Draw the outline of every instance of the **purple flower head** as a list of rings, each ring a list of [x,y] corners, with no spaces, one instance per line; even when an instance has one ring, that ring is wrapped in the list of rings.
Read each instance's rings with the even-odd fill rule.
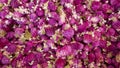
[[[63,36],[69,39],[70,38],[72,38],[74,34],[74,30],[71,28],[69,29],[68,29],[63,32]]]
[[[50,11],[54,11],[58,8],[57,7],[54,2],[50,1],[48,4],[48,8]]]
[[[5,56],[3,56],[1,60],[2,64],[9,64],[10,63],[10,59]]]

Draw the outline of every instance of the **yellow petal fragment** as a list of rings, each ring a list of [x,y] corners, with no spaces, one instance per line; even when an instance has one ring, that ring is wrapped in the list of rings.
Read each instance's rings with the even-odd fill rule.
[[[3,6],[4,6],[1,2],[0,4],[0,11],[1,11]]]
[[[25,30],[25,32],[24,36],[26,40],[30,40],[32,36],[31,37],[31,33],[27,30]]]
[[[0,38],[5,36],[6,34],[6,32],[4,30],[0,29]]]
[[[70,68],[70,65],[67,65],[63,68]]]

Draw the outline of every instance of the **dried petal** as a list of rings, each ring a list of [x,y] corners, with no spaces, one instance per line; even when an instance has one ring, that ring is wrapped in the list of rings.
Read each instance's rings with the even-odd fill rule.
[[[18,8],[20,4],[18,1],[19,0],[11,0],[10,5],[14,8]]]
[[[58,68],[64,68],[66,62],[65,59],[60,58],[56,60],[58,61],[55,62],[55,67]]]
[[[3,65],[4,64],[9,64],[10,63],[10,59],[5,56],[3,56],[1,61]]]
[[[14,53],[16,50],[16,45],[12,44],[9,44],[7,49],[6,50],[11,53]]]
[[[52,11],[55,11],[57,8],[54,2],[50,1],[48,4],[48,9]]]
[[[69,29],[68,29],[63,32],[63,36],[69,39],[70,38],[72,38],[74,34],[74,30],[71,28]]]
[[[53,27],[49,27],[45,28],[45,31],[47,36],[51,36],[54,35],[55,31]]]
[[[57,50],[57,55],[56,53],[57,57],[67,56],[71,54],[72,52],[72,48],[69,46],[67,45]]]
[[[55,26],[57,23],[57,21],[53,19],[50,19],[49,22],[50,25]]]
[[[92,41],[92,36],[88,34],[84,34],[83,39],[85,43],[91,43]]]

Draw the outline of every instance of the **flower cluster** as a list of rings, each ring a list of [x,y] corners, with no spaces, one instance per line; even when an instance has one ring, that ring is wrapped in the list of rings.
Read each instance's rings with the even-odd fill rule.
[[[120,0],[0,0],[0,68],[120,68]]]

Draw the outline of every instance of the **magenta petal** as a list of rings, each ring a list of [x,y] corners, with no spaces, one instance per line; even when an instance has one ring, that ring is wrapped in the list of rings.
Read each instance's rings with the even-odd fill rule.
[[[22,3],[26,3],[30,1],[28,0],[21,0]]]
[[[102,62],[103,61],[103,57],[101,53],[96,52],[95,54],[96,58],[96,62]]]
[[[36,28],[32,28],[31,31],[32,36],[35,37],[38,35],[37,30]]]
[[[92,53],[91,52],[88,56],[89,62],[93,62],[95,59],[95,55]]]
[[[102,48],[106,48],[107,44],[107,41],[103,40],[100,40],[100,47]]]
[[[63,36],[69,39],[70,38],[72,38],[74,34],[74,30],[72,29],[68,29],[63,32]]]
[[[43,16],[44,14],[44,10],[38,7],[36,10],[36,14],[39,16]]]
[[[92,41],[92,36],[88,34],[84,34],[83,39],[85,43],[91,43]]]
[[[57,8],[55,4],[55,3],[50,1],[48,4],[48,9],[52,11],[55,11]]]
[[[45,60],[42,54],[40,53],[36,53],[35,55],[35,59],[38,63],[42,63],[41,64],[45,62]]]
[[[112,26],[114,27],[112,28],[119,29],[120,29],[120,22],[118,20],[117,22],[113,22]]]
[[[34,13],[30,15],[30,19],[32,23],[34,21],[37,19],[37,15]]]
[[[98,39],[97,41],[93,41],[92,44],[92,46],[96,47],[100,45],[100,41]]]
[[[4,11],[0,11],[0,18],[4,19],[8,13],[9,12]]]
[[[15,8],[19,7],[20,3],[19,4],[18,0],[11,0],[10,5],[14,8]]]
[[[85,59],[87,56],[86,51],[83,51],[80,57],[80,58]]]
[[[108,14],[110,10],[110,13],[112,9],[113,10],[111,6],[108,4],[103,4],[102,7],[104,12],[107,13],[108,11]]]
[[[15,37],[16,35],[20,36],[24,31],[24,29],[22,28],[17,28],[13,31],[15,31]]]
[[[3,55],[2,54],[1,52],[0,54],[0,60],[1,60]]]
[[[117,46],[120,50],[120,41],[117,45]]]
[[[45,28],[45,31],[47,36],[51,36],[54,35],[55,31],[53,27],[49,27]]]
[[[27,62],[29,63],[30,62],[34,60],[35,59],[35,55],[32,53],[29,54],[25,57]]]
[[[60,17],[58,13],[56,12],[51,12],[51,17],[56,20],[59,21]]]
[[[67,45],[57,50],[57,55],[58,57],[67,56],[71,54],[72,52],[72,48],[69,46]]]
[[[95,9],[95,11],[100,9],[101,5],[101,3],[96,1],[93,1],[92,3],[92,7],[91,7],[94,12]]]
[[[115,30],[113,28],[109,28],[107,32],[108,37],[109,36],[113,36],[115,34]]]
[[[110,4],[113,5],[117,5],[119,2],[119,0],[110,0]]]
[[[7,0],[0,0],[0,3],[7,3],[9,1]]]
[[[76,5],[75,10],[76,8],[76,12],[85,12],[85,8],[81,5]]]
[[[108,68],[114,68],[114,66],[110,65],[109,64]]]
[[[57,21],[53,19],[50,19],[49,22],[50,25],[55,26],[57,23]]]
[[[14,53],[16,50],[16,45],[14,44],[9,44],[7,49],[6,50],[11,53]]]
[[[41,3],[44,3],[48,1],[49,0],[40,0]]]
[[[8,39],[4,38],[0,38],[0,48],[2,48],[6,46],[9,42]]]
[[[73,50],[82,50],[84,46],[82,43],[76,42],[77,43],[72,43],[71,46]]]
[[[26,53],[28,53],[35,45],[32,41],[28,41],[27,43],[26,41],[26,45],[24,51]]]
[[[78,30],[79,32],[83,32],[89,27],[89,23],[87,22],[83,23],[83,24],[78,26]]]
[[[9,64],[10,62],[10,60],[5,56],[3,56],[1,61],[3,65],[4,64]]]
[[[60,58],[56,60],[58,61],[55,62],[55,67],[58,68],[64,68],[65,63],[66,63],[65,59]]]
[[[77,5],[81,3],[83,1],[81,0],[75,0],[73,1],[75,5]]]
[[[13,39],[14,37],[14,32],[8,32],[6,38],[9,39]]]

